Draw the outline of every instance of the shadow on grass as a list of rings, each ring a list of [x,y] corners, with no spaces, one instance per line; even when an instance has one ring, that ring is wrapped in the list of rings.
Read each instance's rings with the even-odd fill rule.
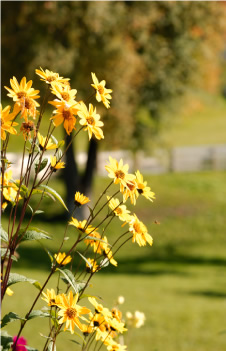
[[[157,254],[149,254],[141,256],[125,257],[118,257],[118,266],[117,268],[111,265],[99,272],[99,274],[129,274],[134,275],[138,274],[149,275],[155,275],[172,274],[183,275],[188,274],[180,269],[189,265],[199,265],[222,266],[226,266],[226,259],[216,258],[214,257],[210,258],[185,255],[169,251],[168,251],[166,246],[165,250],[161,250],[161,253]],[[39,248],[20,247],[19,252],[21,258],[17,263],[20,268],[32,269],[49,270],[51,265],[50,260],[46,252]],[[78,263],[80,258],[75,256],[74,268]],[[158,263],[160,267],[152,267],[153,263]]]
[[[189,292],[189,294],[197,296],[201,296],[209,298],[224,298],[225,300],[226,296],[226,293],[219,292],[219,291],[203,290],[204,291],[200,290],[202,291],[193,291]]]

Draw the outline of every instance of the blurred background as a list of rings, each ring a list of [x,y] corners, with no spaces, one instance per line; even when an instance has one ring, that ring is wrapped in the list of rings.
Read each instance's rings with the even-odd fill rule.
[[[71,87],[78,90],[77,101],[84,99],[91,93],[91,72],[95,72],[99,80],[106,79],[108,88],[113,89],[111,108],[107,110],[99,104],[97,109],[104,121],[104,131],[105,139],[97,144],[93,138],[89,144],[86,134],[80,136],[66,157],[67,165],[64,173],[54,179],[55,186],[70,206],[76,189],[97,198],[104,183],[108,183],[104,167],[109,155],[118,159],[122,157],[130,166],[131,171],[140,170],[156,195],[156,201],[151,205],[140,199],[136,212],[146,225],[154,239],[154,246],[140,249],[132,244],[118,254],[119,268],[98,272],[92,293],[101,285],[103,291],[97,291],[110,306],[120,294],[126,298],[122,312],[140,310],[146,314],[146,325],[128,335],[125,341],[130,351],[149,350],[174,350],[223,351],[226,345],[226,329],[225,248],[226,240],[225,209],[226,184],[225,180],[226,152],[226,2],[184,1],[155,1],[151,2],[133,1],[84,2],[80,1],[2,1],[1,8],[2,86],[9,86],[9,80],[14,76],[20,81],[23,76],[33,80],[34,87],[44,92],[44,85],[34,73],[36,68],[49,69],[71,79]],[[21,256],[15,269],[42,281],[49,266],[48,257],[41,247],[28,243],[20,247],[18,252]],[[60,239],[64,226],[64,215],[60,206],[50,203],[46,200],[42,207],[49,210],[43,218],[45,229]],[[34,320],[25,332],[31,346],[43,343]],[[15,153],[22,149],[22,136],[10,149],[12,159],[15,163],[20,157]],[[20,286],[16,286],[14,298],[15,309],[22,308],[15,299],[22,291]],[[3,106],[10,103],[5,90],[1,89]],[[57,139],[64,138],[63,128],[57,129]],[[57,240],[48,245],[52,252],[57,249]],[[40,257],[40,266],[33,265],[33,256]],[[59,349],[73,345],[64,339]],[[27,292],[31,300],[35,293],[29,286]],[[108,235],[114,235],[115,227]],[[6,221],[7,212],[1,221]]]

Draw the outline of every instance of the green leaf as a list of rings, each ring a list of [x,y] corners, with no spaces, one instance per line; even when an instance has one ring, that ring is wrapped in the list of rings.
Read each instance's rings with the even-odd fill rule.
[[[46,317],[50,317],[50,314],[46,312],[44,312],[40,310],[35,310],[31,312],[27,319],[28,320],[33,319],[39,317],[45,318]]]
[[[19,240],[21,236],[23,236],[21,240],[22,241],[31,241],[36,240],[47,239],[52,240],[52,239],[48,234],[48,233],[43,230],[40,229],[35,227],[29,227],[29,228],[25,233],[25,229],[20,229],[18,234],[18,238]]]
[[[48,162],[48,159],[46,158],[44,158],[41,163],[41,165],[38,160],[37,164],[36,162],[35,165],[35,173],[38,173],[42,171],[46,166]],[[40,166],[38,165],[40,164]]]
[[[74,290],[76,294],[78,292],[77,289],[76,282],[73,274],[70,270],[66,269],[62,269],[58,268],[57,270],[59,270],[63,275],[62,279],[66,284],[70,284]]]
[[[26,345],[26,349],[29,351],[38,351],[38,350],[32,347]]]
[[[36,210],[34,215],[43,213],[45,212],[41,210],[37,210],[37,212]]]
[[[8,243],[8,234],[3,228],[1,224],[0,229],[0,235],[1,241],[3,241],[7,243]]]
[[[92,269],[92,265],[80,252],[76,251],[88,265],[90,268],[91,269]]]
[[[62,140],[58,142],[58,148],[62,148],[60,147],[64,146],[65,142],[66,141]]]
[[[63,200],[59,194],[53,189],[46,185],[41,185],[41,187],[42,187],[47,190],[48,190],[48,192],[54,196],[64,207],[68,212],[68,209],[65,204]]]
[[[58,269],[60,268],[56,269],[59,270],[63,275],[64,276],[60,278],[67,284],[70,284],[73,289],[74,289],[75,293],[79,293],[84,287],[86,284],[87,283],[83,282],[76,281],[73,274],[70,270],[66,269]]]
[[[7,257],[8,259],[10,252],[8,249],[8,253],[7,250],[7,248],[1,248],[1,257],[4,257],[6,253],[6,251],[7,253],[6,258]],[[13,255],[11,257],[12,260],[17,261],[18,261],[16,257]]]
[[[30,279],[22,275],[15,273],[10,273],[9,275],[8,284],[7,282],[7,287],[8,287],[19,282],[28,282],[33,285],[37,288],[38,288],[37,285],[37,281],[32,279]]]
[[[107,257],[105,258],[101,261],[99,266],[101,267],[99,268],[103,268],[108,266],[110,261],[109,260]]]
[[[13,342],[13,340],[12,336],[10,336],[6,331],[2,331],[1,329],[1,350],[4,351],[8,350],[10,349]]]
[[[9,323],[17,320],[26,320],[23,318],[19,317],[16,313],[12,312],[10,312],[4,316],[1,323],[1,328],[3,328],[5,326]]]
[[[53,343],[53,341],[50,341],[49,345],[48,346],[48,351],[56,351],[56,345],[57,344]]]

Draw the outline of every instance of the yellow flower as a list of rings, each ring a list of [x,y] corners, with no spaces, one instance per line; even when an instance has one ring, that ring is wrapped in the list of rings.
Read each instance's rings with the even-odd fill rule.
[[[153,201],[154,198],[155,200],[155,193],[151,191],[151,188],[147,186],[147,182],[145,181],[143,181],[143,177],[141,173],[138,171],[134,174],[136,175],[137,191],[138,193],[142,195],[146,198],[151,201]]]
[[[9,296],[11,296],[15,293],[8,287],[6,290],[6,294]]]
[[[34,136],[36,136],[36,129],[35,125],[33,121],[26,121],[28,122],[23,122],[21,126],[20,130],[23,134],[24,139],[27,140],[29,138],[31,138],[31,132],[34,131]]]
[[[37,137],[38,135],[39,146],[41,150],[49,150],[56,149],[57,147],[57,145],[52,143],[52,142],[51,138],[48,138],[48,142],[46,141],[46,137],[43,137],[38,131]]]
[[[122,333],[127,330],[124,326],[125,324],[117,319],[115,318],[111,319],[107,319],[108,324],[109,322],[110,328],[112,331],[116,331]]]
[[[110,102],[107,100],[112,99],[110,93],[112,93],[112,90],[110,89],[105,88],[106,82],[107,81],[103,80],[100,83],[98,80],[95,74],[96,73],[91,73],[93,81],[94,84],[92,84],[90,85],[96,89],[96,99],[98,102],[102,101],[106,108],[109,108],[110,106]]]
[[[35,119],[38,112],[37,112],[36,108],[39,106],[40,106],[35,100],[29,97],[22,97],[19,102],[16,103],[20,106],[21,112],[21,117],[23,117],[27,123],[29,117],[31,117],[34,119]]]
[[[61,300],[60,299],[60,295],[56,295],[55,291],[54,290],[54,289],[49,290],[48,288],[47,291],[48,292],[42,292],[43,297],[41,297],[43,300],[47,302],[48,306],[54,306],[58,303],[59,304]]]
[[[110,164],[105,166],[105,168],[109,174],[108,175],[109,177],[114,179],[114,183],[116,184],[120,183],[122,191],[125,188],[123,187],[128,187],[127,183],[131,183],[131,181],[135,179],[135,176],[131,174],[128,174],[129,165],[127,164],[123,165],[123,161],[121,158],[119,162],[111,157],[109,157]]]
[[[13,182],[12,181],[12,170],[9,170],[4,173],[4,178],[2,182],[2,176],[1,174],[0,183],[2,184],[3,190],[3,195],[4,199],[10,202],[14,202],[16,200],[18,188],[16,184]],[[5,209],[7,205],[5,202],[3,205],[3,209]],[[19,194],[18,200],[20,200],[22,198]]]
[[[116,199],[112,198],[109,202],[108,204],[109,206],[116,216],[118,216],[121,221],[126,222],[124,221],[128,222],[129,221],[131,216],[130,215],[130,211],[128,210],[127,209],[125,205],[120,205],[120,203],[118,199]],[[107,197],[108,201],[110,198],[108,195]]]
[[[79,122],[82,126],[85,126],[84,130],[88,130],[89,140],[91,139],[93,133],[98,140],[105,138],[104,137],[103,132],[101,128],[104,125],[102,121],[99,121],[100,117],[100,115],[96,113],[96,108],[93,108],[93,104],[89,104],[89,111],[86,106],[82,101],[80,104],[80,112],[79,110],[77,114],[81,118]]]
[[[112,343],[111,344],[107,346],[107,350],[110,351],[126,351],[127,347],[128,346],[119,344],[112,340]]]
[[[123,203],[124,201],[125,203],[129,196],[130,197],[131,203],[135,205],[136,204],[137,192],[137,184],[135,180],[131,180],[130,183],[126,183],[126,187],[124,188],[123,195]],[[122,189],[121,190],[122,192]]]
[[[148,234],[146,226],[139,220],[135,214],[132,217],[131,215],[131,220],[129,223],[129,229],[133,234],[132,242],[137,242],[139,246],[145,246],[147,242],[152,246],[153,242],[153,241],[152,237]]]
[[[90,264],[90,265],[87,263],[86,262],[86,267],[88,272],[93,272],[91,273],[97,272],[100,268],[94,259],[92,259],[88,258],[87,260]],[[89,266],[91,265],[91,267]]]
[[[75,99],[77,92],[77,90],[75,89],[71,89],[70,85],[68,84],[69,85],[56,84],[54,81],[52,84],[52,88],[51,90],[53,94],[57,96],[57,98],[68,103],[69,105],[73,105],[76,103]]]
[[[57,169],[65,168],[65,163],[63,162],[57,161],[56,156],[50,156],[51,162],[51,169],[54,171],[59,170]]]
[[[126,315],[128,325],[130,325],[136,328],[140,328],[144,324],[146,317],[145,319],[145,314],[143,312],[135,311],[134,316],[131,312],[127,312]]]
[[[26,82],[26,77],[23,77],[19,85],[18,80],[14,77],[12,78],[14,79],[10,79],[10,84],[12,88],[12,89],[5,87],[9,92],[10,93],[6,95],[13,98],[13,101],[20,102],[25,98],[29,97],[29,98],[33,99],[37,99],[41,96],[36,95],[39,93],[39,90],[34,90],[34,88],[31,88],[32,84],[32,80]]]
[[[79,192],[76,192],[75,195],[75,205],[79,207],[91,201],[90,200],[90,199],[84,195]]]
[[[74,226],[78,229],[84,233],[88,234],[94,230],[95,228],[90,225],[89,224],[86,228],[87,222],[86,220],[80,221],[79,222],[76,218],[72,217],[72,219],[69,223],[69,224]]]
[[[62,83],[64,83],[71,79],[67,78],[64,78],[59,76],[59,74],[52,71],[49,71],[47,68],[45,71],[40,67],[41,70],[36,69],[35,72],[38,75],[42,78],[41,80],[46,82],[48,84],[52,84],[53,82]]]
[[[109,247],[108,241],[106,236],[103,238],[104,242],[103,244],[102,242],[102,247],[104,254],[109,261],[112,265],[117,266],[117,261],[113,258],[113,254]]]
[[[77,305],[79,294],[76,294],[73,298],[73,294],[71,290],[68,295],[68,297],[64,294],[63,293],[61,299],[61,303],[57,306],[61,309],[58,313],[58,315],[62,317],[59,321],[59,325],[60,324],[66,323],[64,330],[64,331],[69,328],[72,334],[74,333],[74,329],[75,325],[82,331],[83,331],[83,326],[80,321],[79,318],[84,319],[82,320],[86,319],[80,315],[85,314],[87,314],[91,312],[88,308]]]
[[[18,123],[12,121],[15,118],[19,111],[16,104],[15,104],[13,112],[11,114],[10,111],[11,107],[10,106],[6,106],[2,111],[2,104],[0,104],[0,109],[1,127],[1,139],[4,140],[6,139],[6,132],[16,135],[17,133],[16,129],[12,127],[14,127],[18,125]]]
[[[51,119],[56,127],[63,123],[63,125],[68,135],[70,135],[73,129],[75,129],[76,119],[75,115],[76,115],[78,111],[79,105],[78,103],[73,104],[75,105],[70,105],[68,104],[64,101],[49,101],[50,104],[54,105],[57,109],[52,112],[55,114]]]
[[[122,312],[116,308],[114,308],[116,307],[112,308],[111,313],[112,313],[112,317],[118,320],[118,322],[121,322],[122,316]]]
[[[103,305],[98,303],[94,297],[88,297],[89,302],[94,306],[96,314],[97,313],[101,313],[106,319],[106,317],[111,318],[111,313],[108,308],[103,307]]]
[[[59,254],[55,254],[54,257],[55,258],[57,263],[60,264],[65,265],[71,262],[72,259],[70,255],[66,257],[66,254],[64,253],[57,253]]]
[[[86,238],[84,241],[85,244],[90,246],[93,247],[94,252],[100,253],[101,255],[102,251],[103,243],[101,240],[101,235],[96,231],[93,231],[89,234],[89,238]],[[100,240],[96,240],[96,239],[100,239]]]

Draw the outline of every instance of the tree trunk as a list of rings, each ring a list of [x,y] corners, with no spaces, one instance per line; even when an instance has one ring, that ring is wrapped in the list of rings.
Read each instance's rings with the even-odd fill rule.
[[[66,165],[64,171],[64,178],[66,189],[66,203],[69,210],[69,217],[71,216],[74,209],[74,196],[77,190],[85,195],[91,197],[93,178],[95,173],[97,156],[97,150],[98,148],[96,139],[91,139],[88,149],[88,154],[87,161],[84,173],[81,175],[78,170],[77,164],[75,158],[73,142],[71,144],[66,153]],[[76,210],[76,215],[77,219],[84,219],[85,215],[83,206],[82,208]],[[67,147],[71,140],[71,134],[69,137],[67,134],[65,146]]]

